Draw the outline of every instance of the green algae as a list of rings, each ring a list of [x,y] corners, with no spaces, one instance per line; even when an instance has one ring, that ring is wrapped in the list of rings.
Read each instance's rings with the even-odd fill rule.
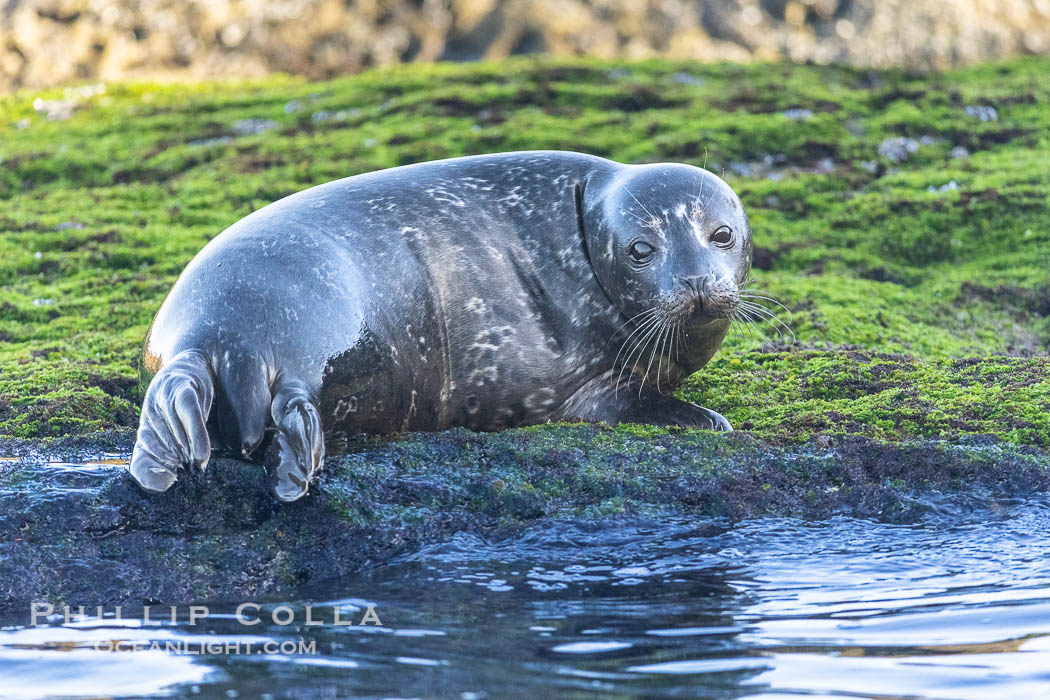
[[[281,77],[255,82],[172,85],[122,82],[86,99],[67,121],[49,122],[33,108],[34,100],[56,98],[60,91],[21,93],[0,99],[0,436],[53,437],[134,425],[138,416],[137,355],[148,324],[183,265],[212,237],[237,219],[279,197],[330,179],[427,159],[512,149],[557,148],[585,151],[627,162],[685,161],[723,172],[747,204],[756,237],[756,282],[790,307],[795,340],[765,347],[743,333],[732,337],[711,365],[689,381],[682,396],[703,402],[764,439],[789,443],[822,434],[854,433],[889,440],[991,433],[1018,444],[1050,445],[1050,384],[1045,357],[1050,337],[1050,61],[1035,58],[930,75],[811,66],[524,60],[466,65],[405,66],[317,83]],[[496,474],[521,509],[529,507],[521,475]],[[918,149],[901,158],[879,146],[895,137],[914,139]],[[982,121],[965,110],[974,105],[995,107],[996,120]],[[646,427],[624,427],[622,434],[653,438]],[[612,494],[597,510],[623,507]]]
[[[1050,446],[1050,359],[1005,357],[924,360],[911,355],[895,355],[858,350],[810,351],[754,353],[713,362],[702,378],[694,378],[682,393],[688,398],[721,411],[739,427],[783,441],[807,440],[822,433],[864,435],[885,440],[900,440],[912,437],[956,437],[968,434],[994,434],[1018,444]],[[751,378],[747,386],[740,382],[741,369]]]

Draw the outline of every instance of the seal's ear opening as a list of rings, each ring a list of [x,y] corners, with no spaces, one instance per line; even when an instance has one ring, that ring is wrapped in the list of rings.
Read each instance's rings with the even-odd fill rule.
[[[574,190],[574,202],[577,219],[577,229],[582,252],[593,277],[599,288],[612,306],[616,306],[595,267],[589,250],[587,234],[584,223],[584,194],[585,180],[575,183]],[[598,232],[592,230],[592,235]]]
[[[584,193],[584,183],[578,182],[574,187],[574,200],[576,212],[578,233],[585,258],[593,273],[594,268],[589,251],[584,226],[584,205],[583,201]]]

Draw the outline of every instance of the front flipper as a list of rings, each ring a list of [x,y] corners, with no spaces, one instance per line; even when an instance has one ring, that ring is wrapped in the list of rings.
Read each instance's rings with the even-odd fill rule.
[[[732,426],[727,419],[715,411],[662,394],[645,386],[641,391],[628,389],[616,392],[602,384],[585,386],[566,402],[553,418],[557,420],[579,420],[609,424],[626,423],[637,423],[706,429],[720,431],[733,431]]]
[[[285,382],[275,394],[271,408],[272,420],[276,430],[265,457],[265,464],[270,476],[272,486],[278,499],[289,502],[297,500],[306,494],[311,480],[321,467],[325,452],[320,416],[305,387],[295,382]]]
[[[650,418],[646,420],[632,420],[629,422],[644,422],[667,426],[676,426],[729,432],[733,430],[732,426],[724,416],[712,410],[694,404],[669,397],[661,397],[664,401],[656,402],[648,409]]]

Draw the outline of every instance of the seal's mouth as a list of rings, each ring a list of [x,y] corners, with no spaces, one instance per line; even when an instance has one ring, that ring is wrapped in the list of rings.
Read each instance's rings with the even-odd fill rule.
[[[703,306],[702,298],[693,283],[686,281],[684,287],[677,290],[663,301],[663,310],[666,315],[674,319],[687,320],[702,312]]]
[[[709,276],[701,279],[685,278],[678,293],[668,300],[664,310],[677,318],[686,319],[692,322],[720,319],[733,319],[740,307],[740,295],[738,287],[734,280],[726,278],[712,280]]]

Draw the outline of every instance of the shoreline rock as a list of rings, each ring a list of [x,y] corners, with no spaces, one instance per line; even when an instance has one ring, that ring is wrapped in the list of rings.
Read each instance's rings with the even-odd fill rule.
[[[468,61],[542,52],[553,55],[717,61],[779,60],[872,67],[943,68],[1024,54],[1042,54],[1050,47],[1050,8],[1039,0],[1014,1],[1008,8],[972,0],[833,0],[762,3],[598,2],[594,0],[510,0],[449,0],[423,3],[392,0],[358,3],[330,0],[143,1],[91,2],[84,0],[11,0],[0,4],[0,90],[52,86],[74,81],[134,78],[198,79],[222,76],[259,77],[275,73],[292,73],[318,79],[401,62]]]
[[[20,459],[0,461],[0,615],[22,614],[32,601],[91,606],[167,604],[294,594],[300,589],[380,565],[461,532],[497,540],[556,519],[683,515],[737,519],[766,516],[817,519],[840,515],[908,523],[932,507],[927,496],[956,495],[965,503],[1050,491],[1050,453],[1002,442],[990,436],[973,436],[960,442],[924,441],[885,443],[859,437],[786,448],[771,446],[745,433],[722,435],[697,431],[664,431],[642,426],[613,429],[584,425],[557,425],[484,434],[460,430],[359,443],[349,455],[328,458],[320,483],[303,502],[279,506],[270,495],[263,467],[216,457],[204,475],[183,478],[170,492],[155,497],[141,492],[121,468],[79,470],[46,463],[54,457],[67,462],[130,449],[131,431],[51,442],[0,441],[0,453]]]

